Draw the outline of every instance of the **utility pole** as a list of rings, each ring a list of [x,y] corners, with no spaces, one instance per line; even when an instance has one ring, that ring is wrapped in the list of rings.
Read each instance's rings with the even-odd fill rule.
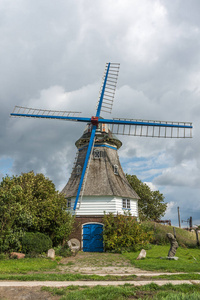
[[[177,207],[178,212],[178,216],[179,228],[181,228],[180,216],[179,207]]]

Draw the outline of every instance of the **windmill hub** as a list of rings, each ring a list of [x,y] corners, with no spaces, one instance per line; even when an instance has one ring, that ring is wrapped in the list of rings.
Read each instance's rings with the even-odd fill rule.
[[[91,120],[92,125],[98,126],[98,120],[99,118],[95,116],[93,116],[92,115]]]

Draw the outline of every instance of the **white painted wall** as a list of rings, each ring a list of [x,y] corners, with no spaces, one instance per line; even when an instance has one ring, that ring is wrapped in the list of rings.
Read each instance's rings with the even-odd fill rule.
[[[84,196],[81,203],[80,208],[76,210],[76,214],[77,216],[100,215],[104,215],[104,211],[106,213],[111,213],[115,214],[119,213],[122,214],[124,213],[124,209],[122,207],[122,198],[120,197],[108,196]],[[134,199],[130,199],[130,201],[131,209],[129,210],[132,216],[138,217],[138,201]],[[71,198],[71,206],[73,210],[75,199],[75,198]]]

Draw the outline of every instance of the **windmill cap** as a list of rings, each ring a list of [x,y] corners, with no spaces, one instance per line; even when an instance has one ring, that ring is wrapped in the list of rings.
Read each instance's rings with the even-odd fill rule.
[[[117,148],[118,149],[122,146],[122,142],[115,136],[109,128],[108,124],[102,123],[100,123],[97,128],[95,136],[95,145],[102,144],[108,144],[113,146]],[[92,129],[92,124],[90,123],[89,122],[86,126],[82,136],[77,140],[75,144],[78,149],[88,145],[89,143],[90,138]]]

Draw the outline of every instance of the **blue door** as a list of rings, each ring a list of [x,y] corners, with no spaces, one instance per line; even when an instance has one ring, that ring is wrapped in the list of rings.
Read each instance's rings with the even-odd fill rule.
[[[103,246],[103,224],[93,223],[89,223],[84,225],[83,226],[83,251],[86,252],[102,252],[104,251]]]

